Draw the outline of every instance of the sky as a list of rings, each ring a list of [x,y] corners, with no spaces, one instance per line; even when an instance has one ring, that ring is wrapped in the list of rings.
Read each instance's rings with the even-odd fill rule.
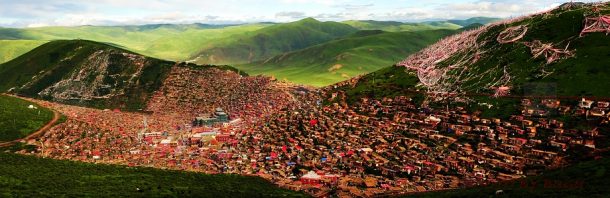
[[[560,5],[569,0],[263,0],[103,0],[87,1],[65,0],[0,0],[0,27],[7,27],[76,26],[81,25],[132,25],[166,23],[192,23],[229,24],[259,22],[288,22],[310,17],[325,21],[364,20],[372,20],[413,22],[450,19],[464,19],[477,16],[504,18],[514,17],[549,9]],[[592,0],[580,0],[584,2],[596,2]]]

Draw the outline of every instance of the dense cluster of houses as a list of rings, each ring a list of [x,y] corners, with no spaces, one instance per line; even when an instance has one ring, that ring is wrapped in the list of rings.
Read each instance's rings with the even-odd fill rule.
[[[345,98],[345,93],[326,93],[333,90],[310,90],[277,83],[263,77],[242,77],[230,72],[215,70],[210,71],[176,68],[147,108],[153,114],[146,114],[84,108],[38,101],[44,105],[58,110],[68,117],[67,121],[54,127],[34,144],[39,145],[39,155],[62,159],[152,167],[213,173],[230,173],[261,176],[283,187],[307,192],[319,197],[334,192],[341,196],[369,196],[458,188],[509,180],[538,173],[548,168],[559,167],[572,163],[570,152],[583,149],[598,149],[604,137],[600,133],[608,131],[609,103],[604,101],[568,101],[523,99],[520,103],[520,112],[503,118],[483,117],[481,112],[459,105],[436,107],[416,104],[410,97],[400,96],[378,100],[364,98],[352,106],[342,101],[323,106],[324,96],[331,95],[336,98]]]

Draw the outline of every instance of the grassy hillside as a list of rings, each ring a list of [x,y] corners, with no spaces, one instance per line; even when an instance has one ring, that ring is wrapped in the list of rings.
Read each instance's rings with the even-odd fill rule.
[[[78,40],[56,41],[47,43],[15,59],[0,65],[0,92],[9,91],[27,96],[82,105],[98,107],[118,107],[128,109],[141,109],[149,95],[159,87],[171,67],[174,63],[146,57],[104,44],[90,41]]]
[[[432,31],[400,32],[362,31],[354,34],[348,37],[313,46],[308,48],[279,55],[264,61],[252,64],[237,66],[251,74],[261,74],[272,75],[279,79],[286,79],[292,82],[316,86],[323,86],[335,83],[356,76],[374,71],[392,64],[399,61],[402,57],[418,51],[428,45],[444,37],[456,32],[452,30],[430,30]]]
[[[507,24],[491,26],[483,30],[477,40],[478,46],[474,46],[457,53],[438,64],[439,68],[444,68],[450,65],[455,65],[461,60],[479,58],[473,63],[469,63],[463,67],[453,66],[447,73],[440,82],[450,83],[454,86],[458,86],[460,91],[491,93],[491,85],[498,84],[503,85],[505,80],[499,80],[510,78],[510,82],[505,85],[513,87],[512,94],[523,95],[530,89],[538,89],[537,85],[548,85],[555,88],[550,94],[562,96],[591,96],[606,97],[610,96],[610,81],[605,80],[610,74],[610,70],[607,66],[610,48],[610,37],[603,33],[590,33],[579,37],[586,16],[594,16],[591,5],[569,9],[559,8],[549,13],[525,18],[521,20]],[[536,41],[551,44],[554,48],[571,51],[574,56],[565,56],[551,63],[547,63],[544,55],[535,57],[527,44]],[[519,25],[525,25],[528,29],[523,38],[516,42],[504,44],[500,43],[496,40],[499,34],[507,29]],[[610,14],[610,5],[604,4],[599,14]]]
[[[136,51],[146,55],[168,60],[186,60],[195,55],[198,51],[211,45],[218,40],[231,40],[233,36],[257,30],[269,26],[269,24],[248,24],[250,25],[229,26],[221,28],[203,29],[190,28],[180,32],[177,34],[167,35],[153,41],[149,41],[145,47],[135,49]]]
[[[282,189],[260,178],[234,175],[208,175],[196,173],[173,171],[168,171],[149,168],[131,168],[113,165],[94,164],[38,158],[30,156],[25,156],[1,152],[0,158],[0,196],[5,197],[105,197],[308,197],[304,194]]]
[[[6,62],[27,52],[43,44],[47,42],[46,41],[34,40],[0,40],[0,63],[2,63]]]
[[[381,30],[391,32],[414,31],[432,30],[443,29],[458,29],[462,27],[462,26],[455,24],[446,22],[440,23],[442,22],[434,23],[405,23],[393,21],[384,21],[362,20],[351,20],[342,22],[356,28],[360,30]]]
[[[473,24],[486,24],[494,22],[501,20],[502,19],[497,18],[481,17],[473,17],[475,18],[471,18],[463,20],[448,20],[447,22],[462,26],[464,27],[469,26]]]
[[[332,93],[338,91],[345,92],[347,102],[351,104],[357,102],[362,98],[371,98],[380,99],[385,97],[404,96],[415,96],[419,95],[422,97],[417,91],[416,86],[419,81],[415,74],[406,71],[405,67],[390,66],[362,76],[355,83],[342,86],[333,87],[333,86],[326,87],[326,89],[333,89]]]
[[[33,132],[34,132],[49,122],[53,117],[53,112],[48,109],[24,100],[4,95],[0,95],[0,142],[13,140],[25,137]],[[36,109],[29,109],[29,105],[33,105]]]
[[[461,197],[465,198],[470,197],[557,197],[608,197],[609,192],[610,180],[606,179],[610,176],[609,167],[610,169],[610,158],[606,158],[598,160],[584,162],[564,168],[547,172],[542,175],[520,180],[494,185],[449,191],[435,192],[418,194],[404,197],[431,197],[438,198]],[[497,190],[502,190],[501,193],[496,194]]]
[[[351,34],[358,30],[345,24],[334,22],[321,22],[311,18],[307,18],[302,20],[290,23],[279,24],[263,28],[252,32],[236,35],[230,39],[220,40],[216,42],[210,43],[208,47],[201,50],[194,58],[197,63],[208,64],[240,64],[253,62],[266,59],[276,55],[300,49],[319,44]]]
[[[182,25],[160,24],[154,25],[132,26],[88,26],[66,27],[48,27],[16,29],[10,28],[0,28],[0,51],[2,55],[0,58],[0,63],[10,60],[25,52],[37,47],[35,45],[27,43],[10,41],[8,40],[30,40],[39,45],[52,40],[62,40],[81,39],[113,43],[126,49],[153,57],[170,60],[186,60],[199,50],[212,41],[229,38],[236,34],[257,30],[264,27],[269,26],[269,24],[253,24],[229,26],[197,24]]]

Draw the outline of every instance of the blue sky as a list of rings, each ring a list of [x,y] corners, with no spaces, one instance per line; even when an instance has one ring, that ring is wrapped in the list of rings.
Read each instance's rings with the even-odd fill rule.
[[[567,0],[416,0],[264,0],[107,0],[85,1],[63,0],[0,0],[0,26],[7,27],[71,26],[80,25],[124,25],[162,23],[192,23],[196,22],[216,24],[225,23],[242,23],[267,21],[272,22],[284,22],[293,21],[307,17],[313,17],[322,21],[369,20],[422,21],[444,19],[462,19],[479,16],[496,17],[504,18],[518,16],[551,8],[559,5]],[[583,0],[588,3],[593,0]]]

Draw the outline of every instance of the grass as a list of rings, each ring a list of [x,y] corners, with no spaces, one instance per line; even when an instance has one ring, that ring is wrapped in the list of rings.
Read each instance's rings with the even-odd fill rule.
[[[348,86],[341,86],[334,88],[332,92],[341,91],[345,92],[346,96],[346,102],[350,104],[357,102],[362,98],[366,98],[381,99],[385,97],[403,96],[422,97],[415,88],[415,85],[419,82],[416,76],[408,72],[402,67],[390,66],[369,74],[365,75],[358,81],[354,87]]]
[[[34,40],[0,40],[0,64],[8,61],[28,52],[29,51],[45,43],[46,43],[46,41]]]
[[[7,141],[11,141],[25,137],[39,129],[53,119],[53,112],[48,109],[31,102],[16,98],[4,95],[0,95],[0,142]],[[35,109],[29,109],[30,104],[37,108]]]
[[[59,40],[47,43],[15,59],[0,65],[0,92],[8,91],[29,97],[45,99],[69,104],[104,109],[118,108],[129,111],[135,111],[143,109],[154,92],[158,90],[169,73],[171,68],[177,63],[143,56],[108,44],[84,40]],[[54,97],[53,93],[64,93],[75,90],[79,92],[92,87],[97,89],[87,90],[96,93],[108,93],[109,91],[102,86],[94,86],[94,80],[98,78],[104,79],[99,84],[110,85],[112,89],[121,94],[114,95],[110,98],[84,99],[79,95],[70,96],[76,99],[65,99]],[[71,83],[50,89],[48,88],[65,79],[72,79]],[[248,74],[229,66],[213,66],[220,69],[238,71],[244,75]],[[139,56],[141,59],[133,59],[123,55],[124,53]],[[79,71],[87,71],[83,73],[79,81],[74,79]],[[100,67],[100,62],[105,62],[107,67]],[[42,93],[43,90],[51,90],[50,93]],[[136,71],[141,63],[141,72]],[[135,76],[131,83],[126,83]],[[209,66],[196,66],[200,67],[211,67]]]
[[[474,87],[467,92],[491,92],[490,88],[480,86],[501,77],[503,68],[506,65],[512,79],[510,85],[514,88],[512,94],[523,95],[526,88],[532,84],[549,83],[556,85],[556,96],[591,96],[606,97],[610,96],[610,82],[604,79],[610,75],[610,69],[607,65],[607,61],[610,57],[610,46],[606,44],[610,41],[610,37],[602,33],[593,33],[578,37],[583,27],[583,22],[587,13],[591,12],[591,7],[584,7],[572,10],[555,10],[552,15],[538,16],[504,26],[496,26],[491,28],[478,39],[490,41],[479,50],[485,52],[479,61],[469,66],[471,74],[482,74],[488,71],[494,71],[463,82],[465,87]],[[539,40],[545,43],[552,43],[558,48],[564,48],[569,44],[569,50],[574,50],[575,56],[547,65],[544,58],[533,58],[529,48],[518,42],[510,44],[501,44],[496,41],[497,35],[508,27],[518,25],[528,25],[529,29],[522,41],[530,42],[535,40]],[[610,6],[605,5],[600,14],[610,14]],[[440,65],[452,65],[456,59],[449,59]],[[553,72],[547,76],[542,75],[544,71]]]
[[[226,39],[211,43],[194,56],[197,63],[206,64],[241,64],[254,62],[266,59],[287,52],[302,49],[346,36],[357,31],[357,29],[345,24],[334,22],[321,22],[311,18],[307,18],[294,22],[274,25],[254,31],[236,35],[230,39]]]
[[[311,18],[301,20],[283,24],[274,24],[264,23],[229,26],[181,25],[110,26],[49,27],[16,29],[0,28],[0,52],[5,52],[0,59],[0,63],[13,59],[27,51],[52,40],[63,39],[82,39],[110,43],[114,46],[152,57],[168,60],[192,60],[200,64],[216,64],[243,65],[240,69],[255,74],[273,75],[280,79],[287,79],[297,83],[318,86],[323,86],[341,81],[351,77],[370,72],[392,64],[447,34],[433,31],[417,32],[421,30],[444,29],[456,29],[461,27],[450,23],[417,23],[381,22],[375,21],[321,22]],[[390,31],[410,31],[408,32],[384,32],[380,34],[376,31],[357,32],[360,29],[382,29]],[[256,65],[268,59],[274,60],[272,64]],[[290,56],[291,58],[282,61],[276,57]],[[333,66],[342,68],[341,69],[329,71]],[[19,42],[11,39],[22,39]],[[400,27],[389,27],[395,25]]]
[[[496,26],[483,33],[479,40],[485,40],[490,41],[478,51],[484,51],[479,61],[467,67],[471,68],[468,73],[478,77],[461,82],[467,93],[480,94],[491,94],[492,90],[488,87],[481,86],[500,78],[503,74],[503,67],[506,65],[511,76],[511,94],[527,96],[537,95],[578,97],[583,96],[610,97],[610,81],[605,80],[610,74],[610,68],[606,66],[610,55],[610,44],[610,37],[602,33],[592,33],[579,38],[585,13],[591,12],[589,7],[573,10],[555,10],[553,15],[535,17],[519,22],[505,26]],[[544,58],[533,59],[529,48],[520,43],[506,44],[501,44],[496,41],[497,35],[508,27],[528,23],[529,30],[521,41],[529,41],[538,40],[553,43],[559,48],[563,48],[570,42],[569,50],[575,50],[575,56],[547,65]],[[372,96],[379,97],[390,96],[399,91],[394,84],[401,84],[402,78],[390,78],[373,83],[371,79],[363,79],[355,89],[349,91],[354,98],[347,98],[353,102],[363,96]],[[494,110],[483,111],[484,116],[491,117],[503,117],[515,111],[516,102],[509,100],[490,100],[480,96],[477,101],[490,103],[495,105]],[[396,75],[398,71],[386,68],[366,76],[382,76],[391,74]],[[457,58],[451,58],[439,64],[445,66],[454,64]],[[406,89],[416,85],[418,80],[416,79],[405,87],[397,86]],[[601,14],[610,14],[610,6],[606,5]],[[541,75],[543,69],[552,73],[545,77]],[[409,75],[407,79],[412,79],[415,75]]]
[[[481,17],[473,17],[475,18],[471,18],[463,20],[448,20],[447,22],[462,26],[464,27],[469,26],[473,24],[486,24],[494,22],[501,20],[502,19],[497,18]]]
[[[236,34],[257,30],[261,28],[269,26],[269,24],[251,24],[231,26],[221,26],[199,25],[194,24],[190,25],[156,25],[134,26],[88,26],[66,27],[48,27],[16,29],[8,28],[0,28],[0,51],[2,55],[0,58],[0,63],[10,60],[44,43],[54,40],[62,40],[81,39],[102,42],[110,42],[125,49],[143,54],[152,57],[169,60],[187,60],[196,52],[211,42],[216,40],[229,39]],[[27,40],[25,41],[12,41],[14,40]]]
[[[89,59],[93,54],[101,50],[128,53],[130,52],[101,43],[91,41],[77,40],[72,40],[68,41],[55,41],[47,43],[11,61],[0,65],[0,79],[4,79],[0,82],[0,91],[7,91],[14,87],[13,92],[30,97],[40,98],[39,93],[48,87],[53,85],[63,79],[69,78],[73,73],[90,64],[94,64]],[[174,63],[151,58],[145,58],[143,70],[136,84],[129,85],[123,84],[117,84],[117,89],[123,89],[125,94],[108,99],[85,101],[60,101],[71,104],[80,105],[102,108],[121,108],[127,110],[136,110],[142,108],[150,95],[160,87],[162,82]],[[122,56],[114,56],[109,59],[109,66],[107,71],[121,75],[119,80],[128,80],[125,78],[131,78],[132,74],[136,72],[134,63],[130,62],[129,58]],[[44,95],[42,99],[52,100],[55,98],[49,98]]]
[[[232,175],[209,175],[189,172],[171,171],[148,168],[129,168],[124,166],[95,164],[39,158],[8,153],[0,153],[0,196],[5,197],[308,197],[303,193],[282,189],[258,177]]]
[[[447,22],[427,23],[406,23],[391,21],[383,21],[361,20],[349,20],[341,22],[356,28],[360,30],[380,30],[390,32],[416,31],[434,30],[443,29],[453,29],[455,30],[460,28],[463,26],[456,24]]]
[[[276,78],[290,81],[296,83],[317,86],[324,86],[336,83],[347,79],[353,77],[375,71],[393,64],[399,61],[406,56],[413,53],[438,40],[455,32],[454,30],[430,30],[432,31],[403,32],[361,31],[346,38],[334,40],[326,43],[313,46],[308,48],[279,55],[264,61],[251,64],[239,65],[237,67],[246,71],[251,74],[262,74],[275,76]]]

